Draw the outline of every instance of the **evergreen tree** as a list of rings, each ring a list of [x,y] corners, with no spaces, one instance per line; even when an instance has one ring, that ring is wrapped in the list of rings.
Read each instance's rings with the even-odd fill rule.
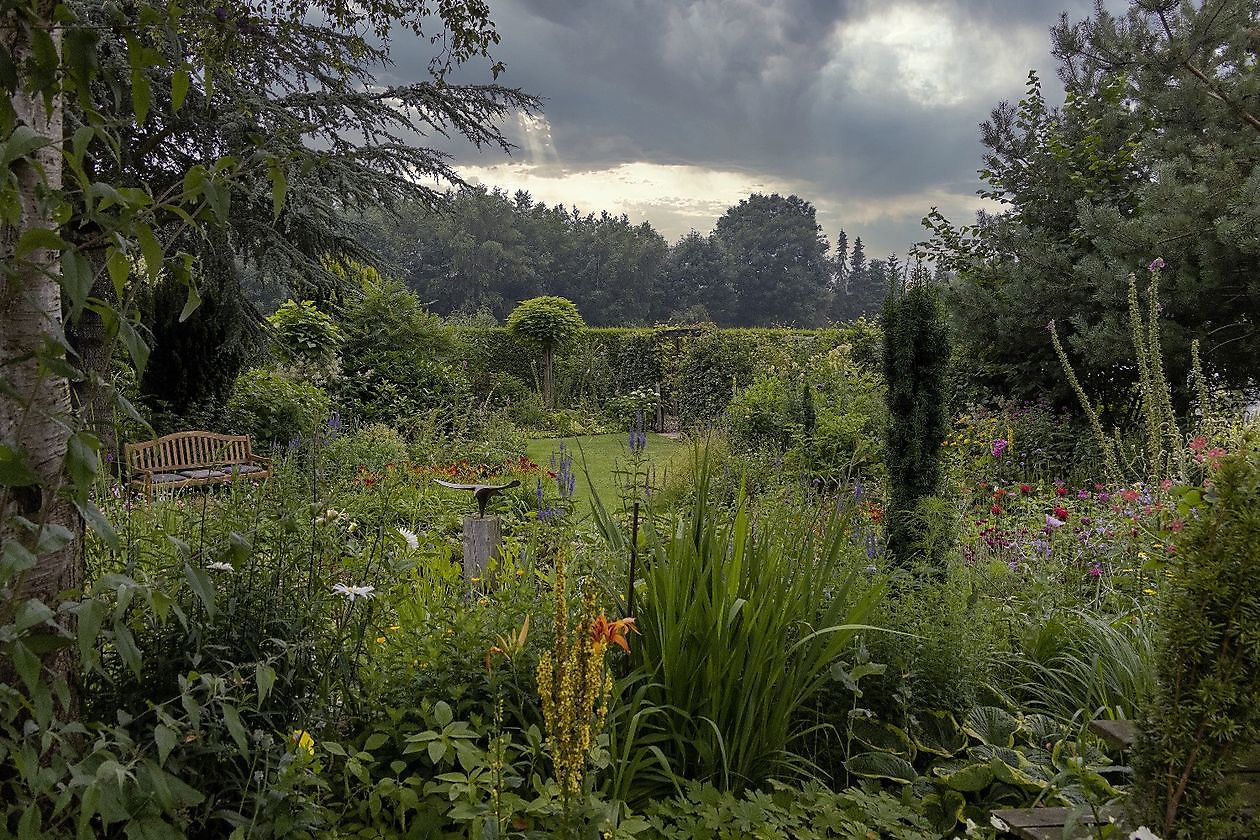
[[[1067,99],[1062,109],[1047,108],[1036,75],[1030,77],[1028,94],[1018,105],[1000,104],[983,127],[985,194],[1008,208],[1001,215],[981,215],[974,226],[954,227],[935,213],[925,220],[934,235],[928,246],[939,265],[957,273],[947,300],[973,374],[1003,392],[1071,400],[1046,336],[1034,327],[1053,319],[1063,331],[1063,344],[1089,392],[1125,414],[1133,397],[1125,371],[1135,363],[1127,336],[1125,276],[1163,259],[1163,336],[1175,400],[1185,400],[1190,340],[1203,339],[1205,364],[1220,383],[1244,388],[1260,366],[1260,240],[1253,234],[1260,222],[1260,119],[1256,115],[1255,30],[1258,14],[1255,0],[1223,0],[1209,4],[1135,3],[1119,18],[1100,7],[1090,19],[1073,24],[1065,18],[1052,34]]]
[[[836,253],[836,270],[833,290],[844,294],[848,294],[848,283],[850,276],[850,266],[847,233],[842,229],[837,236]]]
[[[249,266],[255,275],[302,298],[327,299],[338,281],[324,257],[373,261],[361,244],[362,227],[346,220],[346,210],[393,209],[408,201],[436,206],[443,198],[433,182],[460,182],[448,153],[416,144],[415,138],[436,133],[465,139],[475,145],[511,148],[498,124],[510,112],[536,108],[534,98],[500,85],[455,84],[450,71],[469,59],[486,56],[499,39],[485,4],[473,1],[401,4],[385,0],[348,4],[335,0],[206,6],[186,14],[188,29],[176,33],[156,24],[144,4],[76,2],[71,4],[96,43],[77,45],[91,54],[99,72],[91,96],[67,112],[66,136],[74,134],[88,110],[119,122],[122,154],[115,155],[102,134],[88,134],[82,165],[122,190],[143,183],[155,194],[176,194],[206,181],[206,173],[221,159],[234,169],[229,189],[206,194],[224,220],[215,248],[229,250],[225,258]],[[391,46],[405,32],[444,45],[429,67],[429,79],[413,83],[391,84]],[[229,372],[234,357],[204,344],[196,364]],[[185,222],[179,220],[152,233],[161,244],[174,244]],[[111,276],[100,270],[93,295],[106,300],[112,293]],[[76,242],[91,243],[98,232],[90,222],[70,232]],[[90,350],[98,336],[79,331],[86,358],[108,359]],[[148,325],[157,333],[178,329],[177,322]],[[183,403],[179,393],[154,393],[155,397]],[[171,254],[168,272],[181,267],[180,254]],[[229,306],[223,312],[247,312],[248,306]],[[171,96],[151,96],[148,91],[169,91]]]
[[[883,310],[884,357],[889,425],[885,450],[888,478],[888,499],[886,512],[887,552],[893,563],[910,566],[919,551],[919,524],[916,515],[920,501],[938,490],[940,448],[949,428],[946,377],[950,348],[944,314],[935,289],[925,284],[913,284],[906,288],[899,281],[900,269],[892,257],[887,270],[892,282]],[[939,558],[920,558],[931,563]]]
[[[850,275],[855,277],[863,275],[866,271],[867,265],[864,246],[860,236],[855,239],[851,255],[849,261]]]

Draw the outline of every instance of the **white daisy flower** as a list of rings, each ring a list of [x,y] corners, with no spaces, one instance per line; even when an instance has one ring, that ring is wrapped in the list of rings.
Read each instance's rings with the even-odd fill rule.
[[[413,551],[418,550],[419,545],[418,536],[415,532],[402,528],[398,528],[397,531],[404,539],[409,549]]]
[[[207,568],[211,570],[229,572],[229,573],[234,572],[234,568],[230,563],[222,561],[216,561],[207,564]]]
[[[333,593],[345,596],[352,602],[358,598],[369,599],[374,596],[374,587],[369,585],[356,586],[338,583],[332,587]]]

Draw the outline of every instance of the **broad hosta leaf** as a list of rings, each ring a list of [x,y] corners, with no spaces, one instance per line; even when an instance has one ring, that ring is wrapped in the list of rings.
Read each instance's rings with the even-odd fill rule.
[[[1030,790],[1039,790],[1048,786],[1046,782],[1035,778],[1022,770],[1009,764],[1005,761],[995,756],[990,762],[994,777],[999,781]]]
[[[941,834],[950,834],[957,824],[962,821],[966,801],[962,794],[954,790],[946,790],[930,794],[921,799],[921,808],[924,815]]]
[[[885,779],[905,784],[913,782],[917,775],[912,765],[903,758],[883,752],[869,752],[853,756],[845,762],[846,769],[854,775],[865,778]]]
[[[920,751],[946,757],[955,755],[967,747],[967,737],[952,714],[947,711],[930,710],[919,715],[914,732],[914,742]]]
[[[1010,714],[1001,708],[988,706],[981,706],[970,709],[964,717],[963,731],[985,744],[997,747],[1012,747],[1014,743],[1014,735],[1019,727],[1018,721]]]
[[[988,786],[994,779],[994,773],[988,764],[982,763],[972,763],[951,773],[938,774],[940,781],[952,790],[964,792],[974,792],[982,790]]]
[[[1020,753],[1013,749],[1005,747],[997,747],[981,744],[967,750],[967,755],[975,760],[986,762],[997,759],[1015,767],[1021,767],[1025,764]]]
[[[852,723],[853,738],[872,750],[914,759],[914,746],[909,737],[903,730],[890,724],[856,718]]]
[[[1022,727],[1029,735],[1033,742],[1040,746],[1045,747],[1064,738],[1066,734],[1062,725],[1052,717],[1040,713],[1023,716]]]

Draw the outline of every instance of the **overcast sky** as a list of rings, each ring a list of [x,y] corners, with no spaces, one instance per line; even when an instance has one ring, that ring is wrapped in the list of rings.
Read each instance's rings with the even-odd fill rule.
[[[752,192],[795,193],[816,205],[820,223],[832,244],[840,228],[865,240],[869,257],[901,252],[924,235],[919,221],[934,204],[956,223],[973,219],[981,158],[978,125],[999,101],[1020,99],[1029,69],[1039,70],[1048,98],[1062,99],[1049,48],[1049,28],[1065,10],[1074,20],[1088,16],[1093,0],[651,0],[491,0],[492,16],[503,39],[494,55],[508,66],[498,82],[544,97],[543,114],[510,126],[519,148],[512,157],[452,145],[463,177],[490,186],[527,190],[540,201],[627,214],[633,222],[648,221],[671,242],[692,228],[707,234],[723,211]],[[394,44],[399,77],[421,78],[430,54],[428,44]]]

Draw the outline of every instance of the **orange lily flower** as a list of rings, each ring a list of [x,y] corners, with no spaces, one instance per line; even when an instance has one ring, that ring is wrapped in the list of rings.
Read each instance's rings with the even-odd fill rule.
[[[628,653],[630,652],[628,641],[626,637],[628,632],[638,632],[636,627],[634,618],[627,618],[609,622],[605,616],[601,615],[595,619],[590,630],[594,641],[615,644]]]

